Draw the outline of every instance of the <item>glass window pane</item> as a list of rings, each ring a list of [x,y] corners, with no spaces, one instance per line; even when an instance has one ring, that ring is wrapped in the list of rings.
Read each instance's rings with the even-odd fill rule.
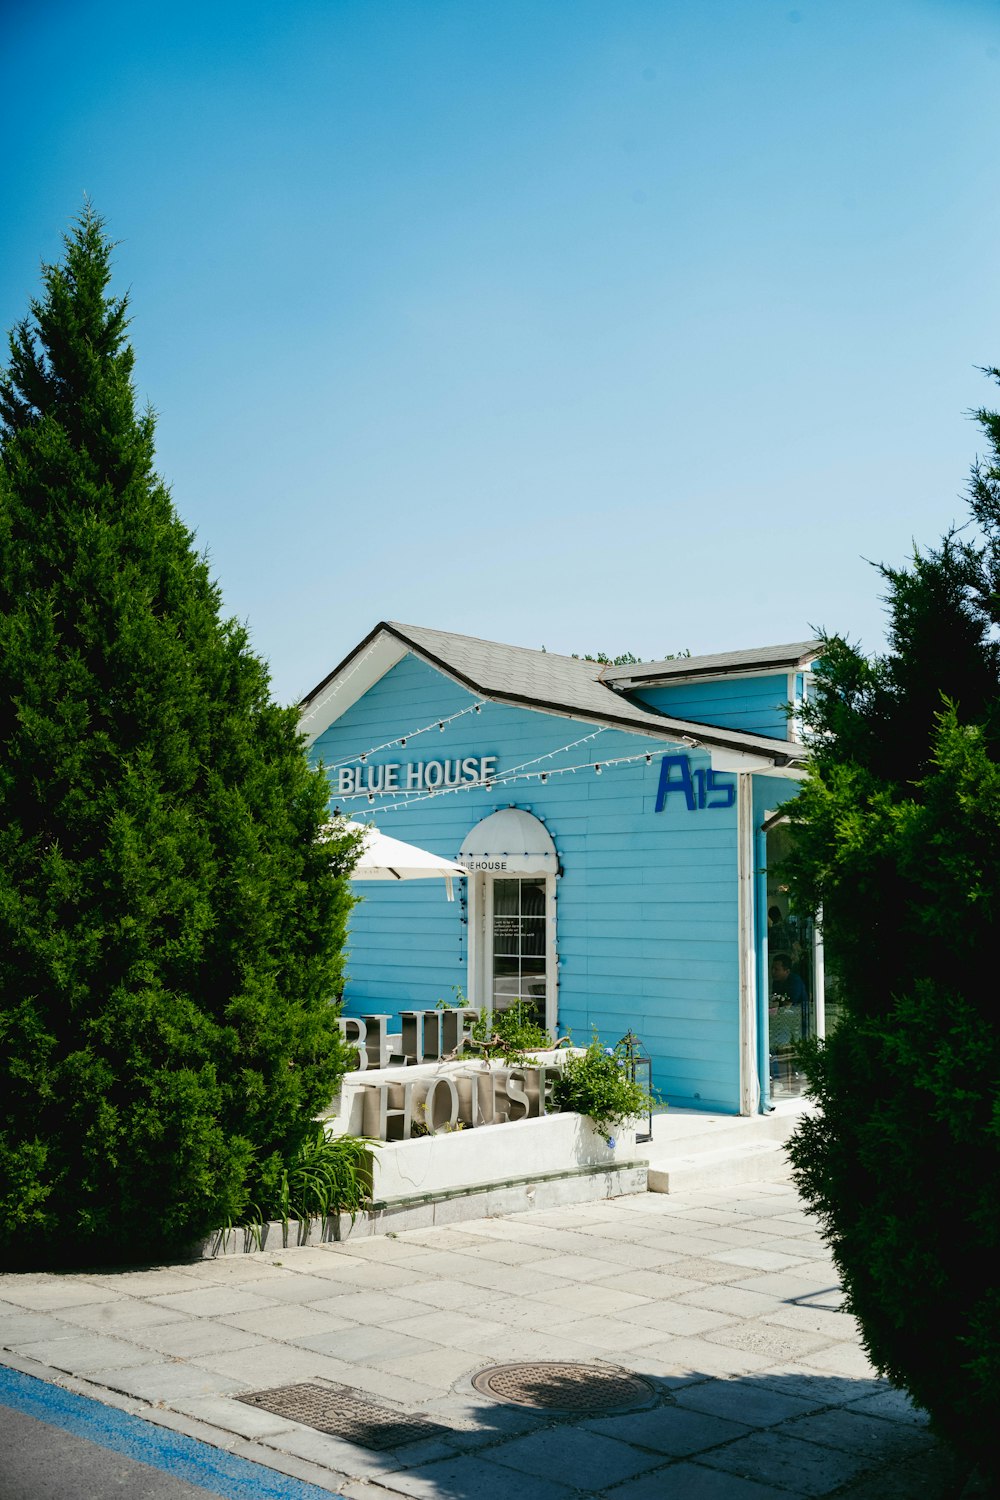
[[[523,955],[540,956],[545,954],[545,922],[543,918],[521,918],[521,951]]]
[[[527,916],[544,916],[545,910],[545,885],[544,878],[525,880],[520,881],[521,893],[521,914]]]
[[[519,908],[519,881],[511,879],[498,879],[493,882],[493,910],[495,915],[506,915],[517,916]]]

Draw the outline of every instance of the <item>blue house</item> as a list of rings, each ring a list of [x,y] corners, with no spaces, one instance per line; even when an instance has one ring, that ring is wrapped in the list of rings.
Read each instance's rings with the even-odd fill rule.
[[[750,1115],[799,1090],[791,1045],[798,1036],[825,1028],[822,950],[812,924],[790,908],[779,865],[786,829],[777,810],[795,794],[807,754],[796,738],[796,720],[821,645],[817,641],[618,667],[383,621],[303,700],[300,719],[312,759],[328,771],[332,810],[462,863],[469,873],[459,900],[448,904],[437,881],[371,885],[352,913],[344,1010],[349,1015],[399,1013],[466,996],[472,1004],[496,1008],[522,1000],[552,1029],[586,1043],[595,1027],[605,1043],[636,1032],[653,1058],[654,1084],[668,1103]]]

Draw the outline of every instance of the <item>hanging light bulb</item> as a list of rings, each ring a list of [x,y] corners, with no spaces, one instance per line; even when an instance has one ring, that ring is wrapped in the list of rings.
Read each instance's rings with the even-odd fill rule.
[[[547,783],[548,777],[548,773],[543,771],[540,775],[540,780],[543,784]]]
[[[363,765],[366,762],[367,756],[366,752],[360,755],[360,760]]]
[[[600,763],[595,763],[594,768],[595,774],[600,775],[602,768]]]
[[[440,732],[443,732],[445,727],[444,721],[438,721],[438,727]]]
[[[647,753],[645,756],[645,761],[647,765],[652,763],[652,755]]]
[[[405,747],[406,743],[406,737],[402,737],[399,742],[400,747]]]

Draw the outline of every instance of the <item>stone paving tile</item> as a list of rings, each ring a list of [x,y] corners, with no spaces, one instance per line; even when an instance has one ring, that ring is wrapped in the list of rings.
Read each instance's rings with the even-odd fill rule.
[[[334,1480],[336,1475],[357,1478],[380,1475],[396,1466],[396,1460],[391,1452],[376,1452],[365,1449],[336,1437],[299,1424],[261,1435],[261,1442],[267,1447],[319,1464],[333,1472]]]
[[[216,1374],[229,1379],[236,1384],[255,1389],[263,1389],[283,1384],[319,1378],[355,1384],[353,1368],[348,1362],[322,1355],[310,1350],[269,1342],[260,1342],[240,1349],[200,1355],[190,1359],[188,1367],[209,1375]]]
[[[171,1405],[175,1399],[202,1395],[217,1394],[247,1388],[248,1383],[201,1367],[193,1363],[180,1363],[171,1361],[102,1370],[97,1383],[116,1391],[135,1396],[155,1404]]]
[[[812,1401],[755,1384],[751,1380],[711,1379],[684,1387],[676,1392],[674,1398],[678,1407],[718,1416],[753,1427],[771,1427],[792,1417],[804,1415],[825,1403],[821,1399]]]
[[[777,1430],[799,1439],[825,1445],[840,1451],[883,1461],[890,1461],[933,1445],[931,1435],[912,1423],[902,1423],[854,1411],[839,1409],[819,1412],[790,1420]]]
[[[304,1351],[311,1351],[350,1363],[370,1363],[380,1356],[393,1357],[409,1354],[433,1355],[445,1340],[434,1341],[424,1338],[411,1336],[394,1328],[356,1326],[349,1329],[343,1328],[330,1333],[309,1334],[288,1337],[284,1342]]]
[[[284,1271],[282,1263],[267,1253],[237,1254],[192,1263],[183,1268],[190,1287],[203,1286],[208,1284],[232,1287],[245,1282],[263,1280],[276,1281],[282,1278]],[[306,1252],[294,1251],[296,1255]]]
[[[834,1374],[814,1369],[802,1363],[780,1364],[776,1363],[753,1376],[753,1382],[809,1401],[814,1405],[843,1405],[886,1392],[892,1388],[886,1382],[874,1376],[856,1377]]]
[[[707,1331],[721,1328],[732,1322],[733,1314],[709,1310],[685,1304],[669,1301],[653,1304],[648,1307],[624,1311],[619,1316],[619,1323],[633,1325],[667,1334],[686,1335],[698,1335]]]
[[[662,1455],[687,1457],[746,1435],[750,1429],[744,1424],[702,1412],[667,1406],[632,1413],[589,1419],[581,1425],[585,1428]]]
[[[481,1293],[499,1293],[522,1296],[538,1291],[545,1291],[560,1279],[538,1269],[534,1265],[508,1266],[473,1261],[469,1258],[469,1268],[455,1277],[459,1282],[479,1289]],[[605,1264],[605,1272],[610,1268]],[[548,1258],[553,1258],[546,1252]]]
[[[417,1316],[402,1319],[393,1323],[391,1332],[432,1340],[438,1344],[454,1347],[460,1339],[467,1337],[501,1337],[509,1330],[499,1321],[476,1317],[461,1311],[441,1311],[437,1312],[424,1312]]]
[[[764,1271],[779,1271],[797,1268],[802,1265],[804,1257],[784,1254],[771,1249],[749,1247],[712,1253],[709,1258],[714,1259],[722,1264]]]
[[[257,1294],[245,1292],[241,1289],[221,1286],[209,1286],[178,1294],[170,1294],[152,1299],[156,1305],[194,1316],[213,1317],[261,1309],[268,1306],[274,1306],[275,1302]]]
[[[589,1283],[574,1295],[563,1286],[552,1285],[542,1292],[528,1294],[524,1301],[546,1307],[565,1309],[567,1305],[585,1307],[588,1314],[596,1316],[610,1316],[630,1309],[654,1305],[650,1298],[636,1293],[623,1291],[600,1284]]]
[[[599,1281],[609,1275],[613,1265],[612,1261],[591,1256],[563,1255],[557,1255],[536,1262],[534,1266],[535,1271],[556,1277],[562,1280],[581,1282]],[[662,1274],[640,1270],[638,1274],[653,1275]]]
[[[815,1354],[823,1354],[827,1349],[836,1348],[827,1335],[807,1333],[758,1320],[746,1320],[708,1331],[704,1335],[707,1340],[732,1349],[748,1351],[765,1356],[772,1363],[779,1361],[807,1361]]]
[[[584,1427],[578,1425],[544,1431],[513,1439],[488,1452],[491,1461],[540,1479],[558,1476],[559,1482],[581,1490],[602,1490],[660,1464],[661,1457]],[[520,1493],[519,1482],[514,1493]]]
[[[398,1288],[399,1296],[405,1295],[406,1300],[433,1307],[457,1311],[474,1310],[483,1305],[483,1288],[446,1279],[439,1281],[426,1281],[412,1282]]]
[[[186,1266],[168,1269],[155,1269],[106,1273],[95,1273],[87,1278],[91,1284],[113,1292],[118,1292],[133,1298],[143,1298],[194,1289],[198,1284]]]
[[[179,1323],[173,1323],[135,1331],[130,1340],[148,1350],[153,1350],[176,1359],[190,1359],[242,1349],[258,1344],[260,1335],[232,1326],[228,1323],[188,1318]]]
[[[61,1309],[61,1318],[66,1322],[81,1328],[125,1334],[132,1331],[184,1321],[184,1314],[147,1301],[130,1299]]]
[[[121,1294],[111,1288],[98,1286],[74,1277],[53,1277],[47,1280],[17,1279],[6,1277],[0,1284],[0,1296],[14,1306],[39,1311],[52,1310],[56,1311],[66,1308],[113,1301]]]
[[[728,1282],[733,1279],[733,1268],[718,1261],[708,1259],[703,1256],[684,1256],[677,1259],[669,1268],[671,1275],[688,1283],[682,1290],[691,1290],[690,1282],[710,1284]]]
[[[914,1406],[908,1395],[900,1390],[889,1388],[863,1398],[851,1404],[847,1409],[865,1415],[873,1415],[925,1427],[929,1422],[928,1413]]]
[[[148,1362],[148,1353],[120,1340],[88,1332],[81,1334],[79,1329],[74,1329],[74,1336],[21,1344],[17,1350],[20,1354],[61,1371],[77,1374],[91,1374],[105,1369],[144,1364]]]
[[[775,1305],[773,1298],[716,1283],[712,1285],[699,1285],[694,1289],[681,1295],[677,1300],[677,1305],[685,1305],[728,1314],[730,1318],[745,1317],[767,1317],[773,1313]]]
[[[492,1451],[490,1457],[465,1455],[424,1465],[419,1468],[380,1476],[380,1485],[394,1492],[409,1495],[418,1500],[473,1500],[572,1500],[579,1492],[551,1478],[542,1479],[523,1473],[512,1483],[511,1468],[492,1462]]]
[[[747,1479],[705,1468],[698,1464],[685,1462],[658,1469],[609,1492],[608,1500],[776,1500],[775,1490]]]
[[[874,1370],[864,1350],[857,1344],[850,1342],[843,1342],[827,1346],[797,1357],[799,1362],[819,1370],[863,1378],[875,1374]]]
[[[821,1293],[834,1294],[838,1289],[838,1276],[832,1267],[811,1265],[801,1272],[760,1272],[755,1274],[741,1275],[738,1268],[730,1267],[729,1284],[740,1289],[754,1291],[771,1297],[776,1301],[793,1301],[808,1298],[818,1298]]]
[[[535,1261],[538,1257],[538,1249],[518,1242],[490,1240],[481,1238],[462,1248],[461,1252],[475,1262],[491,1262],[508,1265],[518,1265]]]
[[[260,1337],[270,1337],[284,1342],[311,1335],[328,1335],[338,1330],[351,1330],[359,1327],[359,1322],[346,1317],[332,1315],[311,1304],[284,1304],[244,1313],[234,1313],[217,1320],[216,1326],[237,1330]]]
[[[0,1318],[0,1348],[17,1350],[26,1344],[48,1339],[69,1338],[79,1334],[79,1328],[63,1321],[55,1316],[42,1313],[19,1310],[19,1314]]]
[[[448,1441],[457,1447],[469,1450],[495,1443],[500,1440],[551,1427],[553,1414],[531,1409],[487,1401],[471,1390],[447,1397],[438,1395],[426,1402],[422,1408],[424,1413],[449,1427]]]
[[[691,1289],[690,1282],[673,1274],[673,1267],[670,1273],[632,1269],[601,1278],[596,1285],[617,1290],[625,1291],[650,1298],[665,1299]]]
[[[343,1327],[345,1322],[378,1326],[398,1321],[404,1318],[426,1315],[427,1309],[421,1302],[407,1298],[394,1292],[359,1290],[318,1299],[303,1310],[329,1317]],[[317,1333],[324,1330],[317,1326]]]
[[[764,1369],[774,1363],[773,1357],[746,1350],[738,1349],[707,1341],[707,1336],[700,1338],[679,1336],[643,1347],[642,1354],[658,1361],[665,1371],[683,1375],[740,1375]]]
[[[436,1349],[432,1358],[422,1354],[407,1354],[383,1358],[379,1362],[379,1367],[391,1374],[449,1389],[458,1381],[465,1377],[469,1378],[480,1369],[481,1359],[476,1355],[468,1351]]]
[[[618,1317],[596,1317],[573,1318],[566,1321],[559,1320],[558,1333],[573,1341],[609,1351],[622,1351],[638,1349],[650,1343],[662,1340],[664,1330],[654,1327],[646,1327],[626,1324]]]
[[[730,1445],[703,1453],[699,1459],[700,1463],[743,1478],[752,1479],[780,1491],[790,1490],[794,1494],[808,1496],[826,1496],[857,1476],[867,1466],[864,1459],[790,1437],[785,1432],[773,1430],[754,1432]]]
[[[242,1282],[239,1289],[241,1295],[255,1295],[270,1303],[311,1303],[332,1296],[330,1282],[324,1277],[291,1271],[285,1271],[277,1276],[272,1275],[264,1280]]]
[[[858,1335],[856,1319],[851,1315],[812,1305],[790,1304],[774,1308],[762,1314],[762,1321],[802,1331],[826,1334],[830,1339],[855,1340]],[[743,1295],[753,1296],[758,1294],[744,1293]]]

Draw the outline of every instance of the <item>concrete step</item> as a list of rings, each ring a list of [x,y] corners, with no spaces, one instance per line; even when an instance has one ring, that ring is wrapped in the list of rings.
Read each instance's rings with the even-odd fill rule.
[[[649,1191],[667,1193],[735,1186],[754,1181],[785,1181],[790,1179],[791,1168],[783,1140],[747,1140],[718,1150],[699,1150],[685,1154],[679,1153],[650,1160],[647,1183]]]

